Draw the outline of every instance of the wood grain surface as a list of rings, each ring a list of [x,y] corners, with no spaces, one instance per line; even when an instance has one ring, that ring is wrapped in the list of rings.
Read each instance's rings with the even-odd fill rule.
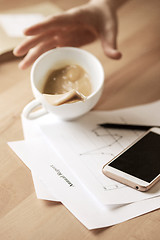
[[[33,99],[33,96],[30,85],[30,69],[24,71],[18,70],[18,64],[19,60],[0,62],[0,240],[70,240],[74,239],[79,240],[94,240],[98,239],[117,240],[127,239],[132,240],[155,240],[159,239],[160,233],[160,210],[155,211],[111,227],[97,230],[89,231],[61,204],[36,199],[36,196],[30,172],[14,153],[7,147],[7,142],[10,141],[23,139],[22,127],[20,117],[22,110],[27,103]],[[119,61],[110,60],[104,55],[99,40],[83,48],[98,56],[104,67],[106,76],[104,92],[98,104],[95,109],[108,110],[137,105],[160,99],[160,0],[134,0],[129,2],[119,10],[118,14],[119,18],[119,29],[118,44],[123,54],[123,58]],[[22,7],[41,2],[40,0],[30,0],[26,1],[14,0],[0,0],[0,10],[6,10],[14,7]],[[65,9],[85,3],[85,0],[55,0],[53,2],[63,9]]]

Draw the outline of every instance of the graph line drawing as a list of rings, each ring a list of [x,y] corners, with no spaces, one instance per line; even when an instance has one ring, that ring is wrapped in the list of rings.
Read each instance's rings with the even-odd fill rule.
[[[111,155],[109,156],[114,157],[114,155],[113,153],[109,151],[112,146],[116,144],[119,144],[122,148],[123,150],[123,147],[120,142],[120,141],[123,137],[123,136],[116,133],[111,133],[109,129],[106,129],[100,126],[99,126],[90,131],[94,134],[95,137],[101,138],[102,142],[103,140],[103,145],[101,147],[95,148],[85,152],[81,153],[80,152],[80,156],[89,155]]]
[[[121,142],[123,135],[119,134],[115,131],[107,128],[107,129],[100,126],[96,126],[96,127],[90,130],[93,137],[93,138],[97,139],[97,138],[101,140],[101,146],[97,147],[96,146],[92,149],[79,153],[79,156],[82,157],[92,157],[88,159],[86,165],[90,170],[94,176],[96,178],[103,189],[105,192],[110,191],[122,188],[125,186],[119,183],[115,183],[112,179],[110,184],[105,184],[105,180],[103,175],[100,177],[98,177],[96,172],[91,167],[93,163],[92,158],[93,160],[93,156],[99,157],[99,160],[102,156],[106,156],[107,157],[105,158],[110,160],[115,157],[115,154],[113,154],[113,148],[118,146],[120,150],[123,150],[124,148]]]

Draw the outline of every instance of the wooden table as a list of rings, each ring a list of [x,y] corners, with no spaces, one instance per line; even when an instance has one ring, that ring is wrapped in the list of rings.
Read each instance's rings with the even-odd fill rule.
[[[83,239],[90,240],[99,239],[116,240],[127,239],[134,240],[136,239],[155,240],[159,239],[160,231],[160,210],[155,211],[117,225],[111,227],[98,230],[89,231],[61,204],[37,199],[35,193],[31,175],[29,170],[9,148],[6,143],[10,141],[23,139],[22,129],[20,115],[24,106],[34,98],[31,91],[29,76],[30,70],[20,71],[17,66],[18,60],[14,61],[6,62],[0,64],[0,147],[0,232],[0,240],[52,240],[50,239],[61,240]],[[105,57],[98,41],[83,48],[95,54],[103,64],[105,70],[106,76],[104,93],[96,108],[106,110],[116,109],[151,102],[160,98],[160,0],[135,0],[128,3],[119,10],[119,47],[123,53],[123,59],[119,61],[111,60]],[[25,2],[17,0],[0,0],[0,9],[4,10],[15,7],[20,7],[31,4],[40,2],[40,0],[30,0]],[[55,0],[54,2],[61,8],[66,9],[87,2],[84,0]]]

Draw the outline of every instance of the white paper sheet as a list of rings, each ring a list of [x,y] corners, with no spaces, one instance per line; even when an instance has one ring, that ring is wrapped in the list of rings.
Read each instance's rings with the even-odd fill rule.
[[[32,121],[28,120],[22,116],[21,115],[23,129],[24,137],[25,139],[30,140],[41,137],[41,131],[40,131],[38,126],[39,126],[44,122],[50,124],[54,122],[56,123],[60,120],[57,118],[52,114],[48,114],[41,117]],[[37,197],[37,198],[42,199],[56,201],[61,201],[57,198],[58,197],[52,194],[52,197],[50,193],[46,188],[46,187],[42,181],[36,175],[32,170],[32,176],[34,184],[35,190]],[[30,167],[27,162],[26,164],[30,169]]]
[[[37,178],[37,176],[32,170],[32,176],[35,189],[36,194],[38,199],[41,199],[46,200],[59,202],[59,201],[53,193],[51,194],[47,188],[47,187],[41,179],[40,180],[38,176]]]
[[[160,119],[159,113],[160,105],[160,101],[157,101],[152,103],[138,106],[130,108],[123,109],[112,111],[97,111],[96,114],[100,121],[102,113],[106,122],[114,122],[119,123],[124,122],[124,117],[129,124],[155,125],[159,125]],[[22,117],[22,121],[24,134],[25,139],[30,139],[41,136],[41,132],[40,132],[38,127],[43,125],[44,123],[49,125],[55,123],[59,122],[59,119],[57,118],[52,114],[48,114],[35,120],[30,121]],[[37,180],[39,184],[35,185],[36,189],[39,194],[37,197],[40,197],[41,185],[40,187],[41,183],[38,178]],[[44,196],[44,192],[42,192],[42,196]],[[46,195],[46,199],[48,199],[48,195]],[[104,121],[103,119],[101,123],[105,122]],[[92,112],[88,113],[92,115]],[[93,119],[95,113],[93,113]],[[113,185],[109,187],[113,188]],[[35,180],[35,175],[34,178]]]
[[[46,138],[46,139],[60,158],[66,162],[72,171],[73,174],[78,177],[93,195],[104,204],[124,204],[138,201],[160,195],[160,182],[156,184],[153,188],[146,192],[140,192],[117,182],[105,176],[102,172],[102,167],[114,157],[139,137],[144,132],[132,130],[126,130],[108,129],[97,126],[98,124],[106,121],[106,119],[112,122],[122,122],[128,123],[127,118],[123,114],[123,121],[117,114],[116,118],[112,113],[100,112],[102,113],[95,112],[91,112],[75,122],[61,122],[41,126],[41,129]],[[152,116],[150,116],[150,124],[152,124]],[[160,118],[159,120],[159,126],[160,124]]]
[[[100,203],[97,199],[90,195],[87,189],[72,174],[67,166],[64,162],[60,160],[48,144],[41,138],[33,140],[14,142],[9,143],[9,145],[22,160],[26,165],[31,167],[32,170],[36,175],[39,179],[41,179],[51,194],[61,200],[61,201],[79,220],[83,224],[89,229],[99,228],[113,225],[127,220],[145,213],[156,209],[160,207],[160,197],[153,198],[146,200],[126,205],[113,207],[111,208]]]
[[[0,14],[0,23],[3,28],[7,34],[8,36],[13,37],[22,37],[24,36],[23,31],[26,28],[43,20],[44,18],[45,17],[41,14],[37,14],[39,13],[35,14]]]

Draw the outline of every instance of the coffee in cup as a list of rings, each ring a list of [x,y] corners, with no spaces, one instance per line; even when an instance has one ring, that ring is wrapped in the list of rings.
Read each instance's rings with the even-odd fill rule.
[[[64,98],[66,92],[67,93],[72,92],[73,88],[76,91],[74,92],[79,94],[70,95],[70,99],[68,94],[66,94],[66,99],[64,99],[65,101],[60,101],[60,104],[56,104],[58,105],[68,103],[72,103],[78,101],[85,100],[92,92],[92,86],[90,80],[89,74],[80,66],[76,64],[69,64],[71,65],[66,65],[60,68],[52,70],[47,75],[42,91],[43,94],[51,95],[59,95],[59,99],[62,96]],[[84,96],[85,97],[80,97],[80,96]],[[52,99],[51,96],[50,99]]]
[[[31,85],[32,89],[35,99],[30,102],[24,109],[22,115],[24,117],[31,120],[39,117],[47,113],[51,113],[64,120],[72,120],[83,115],[93,108],[96,104],[101,96],[104,82],[104,73],[102,65],[96,57],[90,53],[84,50],[78,48],[70,47],[64,47],[51,50],[41,55],[35,62],[32,67],[31,72]],[[70,66],[74,66],[78,66],[85,71],[88,75],[90,81],[91,87],[91,92],[83,87],[87,91],[89,95],[86,97],[85,101],[77,101],[75,102],[62,104],[58,106],[54,106],[47,101],[43,93],[43,89],[45,85],[46,81],[46,75],[56,70],[64,68],[70,70]],[[39,106],[43,108],[40,110],[34,110]],[[88,84],[86,88],[90,88]]]

